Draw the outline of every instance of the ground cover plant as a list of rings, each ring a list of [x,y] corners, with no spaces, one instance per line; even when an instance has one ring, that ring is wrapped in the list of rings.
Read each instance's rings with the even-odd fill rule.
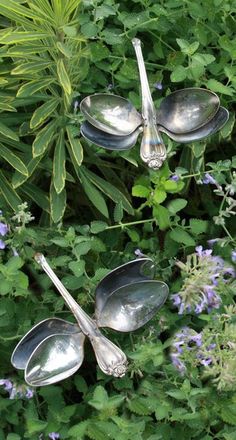
[[[128,2],[76,0],[0,0],[0,113],[0,328],[0,440],[91,439],[141,440],[198,439],[236,440],[236,364],[235,309],[236,233],[235,217],[236,167],[235,132],[236,65],[235,38],[236,5],[235,0],[179,1],[132,0]],[[129,335],[103,330],[129,357],[129,368],[125,378],[117,379],[104,375],[98,368],[89,344],[85,347],[86,357],[79,371],[71,378],[54,385],[33,389],[25,384],[23,375],[12,367],[10,361],[12,350],[20,339],[35,323],[52,316],[74,320],[50,282],[34,260],[35,251],[44,253],[59,277],[81,306],[92,315],[94,308],[94,290],[99,280],[115,267],[143,254],[154,259],[156,271],[155,278],[165,281],[171,290],[165,305],[145,327]],[[186,87],[206,87],[217,93],[231,116],[221,132],[203,141],[183,146],[165,138],[168,156],[166,163],[157,171],[148,170],[139,158],[139,145],[127,152],[108,152],[85,141],[78,133],[82,118],[78,104],[86,95],[98,92],[115,93],[129,99],[139,109],[141,104],[137,67],[131,41],[135,37],[142,39],[145,62],[154,100],[157,106],[169,92]]]

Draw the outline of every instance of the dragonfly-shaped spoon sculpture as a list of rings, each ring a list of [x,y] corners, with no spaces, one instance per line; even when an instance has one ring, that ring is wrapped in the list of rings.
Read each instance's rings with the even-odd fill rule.
[[[167,285],[161,281],[153,280],[154,272],[153,261],[147,257],[140,258],[129,262],[115,269],[102,279],[96,289],[95,319],[91,319],[77,303],[69,293],[53,271],[42,254],[36,254],[35,258],[50,278],[64,299],[77,321],[77,325],[57,318],[50,318],[40,322],[31,329],[20,341],[13,352],[11,361],[15,368],[24,370],[26,382],[32,386],[40,386],[52,384],[70,376],[76,372],[82,364],[84,356],[84,345],[85,337],[88,337],[94,350],[99,367],[105,374],[120,378],[125,374],[127,367],[127,359],[123,351],[101,333],[98,327],[108,327],[118,331],[125,332],[133,331],[141,327],[150,320],[167,299],[169,290]]]
[[[140,77],[142,101],[142,114],[140,114],[128,100],[120,96],[109,94],[94,94],[83,99],[80,106],[81,111],[86,120],[81,127],[81,135],[95,144],[110,150],[128,150],[134,146],[140,133],[143,132],[140,153],[141,158],[151,169],[159,169],[166,158],[166,149],[161,136],[162,131],[175,141],[182,143],[197,141],[220,130],[227,121],[229,116],[228,112],[225,108],[220,106],[220,101],[217,95],[210,90],[199,88],[188,88],[176,91],[164,98],[158,110],[155,109],[150,90],[141,48],[141,41],[135,37],[132,41],[136,55]]]

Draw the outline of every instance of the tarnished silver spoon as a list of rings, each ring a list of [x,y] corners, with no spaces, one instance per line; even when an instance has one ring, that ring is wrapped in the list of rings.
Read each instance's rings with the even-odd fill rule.
[[[98,329],[99,326],[109,327],[123,332],[132,331],[139,328],[152,318],[155,313],[164,303],[168,295],[168,288],[166,284],[160,281],[153,281],[154,267],[152,260],[147,257],[140,258],[125,264],[115,269],[102,279],[96,289],[96,305],[95,309],[96,321],[92,320],[79,306],[67,291],[41,254],[37,254],[36,259],[48,275],[64,298],[77,320],[78,325],[56,318],[52,318],[43,321],[32,328],[19,342],[12,355],[12,364],[17,368],[25,370],[25,381],[32,386],[43,386],[67,378],[79,368],[83,360],[84,354],[83,350],[85,335],[89,337],[95,352],[100,368],[107,374],[111,374],[116,377],[124,375],[127,366],[125,354],[109,340],[102,335]]]
[[[126,150],[135,145],[139,133],[143,131],[140,153],[142,159],[150,168],[159,169],[166,157],[166,150],[160,132],[164,132],[178,142],[190,142],[201,139],[220,130],[228,118],[228,111],[222,107],[219,111],[220,102],[218,96],[209,90],[198,88],[188,88],[174,92],[164,98],[158,111],[155,110],[151,95],[139,39],[135,38],[132,41],[135,50],[139,71],[142,99],[142,116],[129,101],[119,96],[108,94],[97,94],[89,96],[83,99],[80,106],[81,111],[87,120],[81,127],[81,134],[90,141],[107,149]]]

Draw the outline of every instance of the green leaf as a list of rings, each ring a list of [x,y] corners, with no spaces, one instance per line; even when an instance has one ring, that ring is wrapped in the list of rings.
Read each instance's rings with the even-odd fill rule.
[[[163,185],[166,191],[171,192],[176,192],[176,191],[178,188],[178,182],[171,180],[167,180],[163,182]]]
[[[57,107],[59,102],[58,98],[51,98],[51,99],[43,104],[35,110],[30,121],[30,129],[34,129],[38,127],[44,123],[47,118],[52,114]]]
[[[107,223],[100,221],[92,221],[90,225],[90,229],[93,234],[96,234],[102,232],[107,229],[108,226]]]
[[[25,63],[22,64],[13,69],[11,72],[12,75],[18,75],[33,74],[37,72],[41,71],[49,67],[53,64],[52,61],[42,61],[42,59],[38,57],[38,61],[31,62]]]
[[[128,407],[130,411],[135,413],[136,414],[143,416],[151,414],[153,411],[154,410],[150,409],[145,401],[145,399],[140,397],[137,397],[129,401],[128,406]]]
[[[40,207],[47,212],[50,212],[49,204],[49,200],[47,194],[35,185],[28,182],[26,182],[20,187],[19,191],[26,195],[31,199]]]
[[[177,198],[177,199],[172,200],[168,203],[167,207],[170,213],[170,214],[174,215],[181,210],[185,208],[188,202],[187,201],[187,200],[181,198]]]
[[[55,133],[57,122],[53,120],[53,121],[49,122],[44,128],[39,131],[33,143],[33,156],[34,158],[43,154],[44,153],[51,142],[53,137]]]
[[[170,76],[171,81],[174,82],[178,82],[182,81],[186,78],[187,74],[187,69],[182,66],[177,66],[172,72]]]
[[[78,165],[79,166],[80,166],[83,160],[83,148],[79,140],[79,139],[74,137],[74,130],[73,126],[68,125],[66,128],[67,133],[69,141],[70,146],[75,160]]]
[[[72,54],[68,47],[63,43],[58,41],[56,44],[57,47],[62,54],[67,58],[71,58]]]
[[[4,124],[1,121],[0,124],[0,133],[2,134],[6,137],[16,141],[19,141],[19,138],[17,134],[12,130]]]
[[[183,229],[180,227],[175,227],[170,233],[170,238],[178,243],[181,243],[186,245],[187,246],[195,246],[195,241],[188,232]]]
[[[21,436],[17,434],[13,433],[9,434],[8,434],[6,438],[6,440],[21,440]]]
[[[234,95],[234,90],[228,86],[223,85],[223,84],[218,81],[214,79],[209,79],[206,84],[207,88],[208,88],[213,91],[219,93],[221,93],[225,95],[232,96]]]
[[[0,33],[0,44],[16,44],[21,42],[30,41],[46,38],[50,36],[48,33],[32,32],[20,32],[14,31],[9,34],[7,33],[4,37],[4,34]],[[1,7],[1,2],[0,5]]]
[[[85,266],[85,261],[83,260],[79,260],[81,261],[73,261],[68,264],[68,266],[75,276],[79,278],[81,276],[84,274]]]
[[[58,194],[64,189],[65,183],[66,174],[65,161],[65,150],[64,135],[64,131],[65,130],[61,129],[58,139],[57,139],[54,153],[53,166],[53,182],[55,189]]]
[[[150,193],[150,189],[142,185],[134,185],[132,189],[132,195],[136,197],[148,198],[148,197]]]
[[[192,59],[198,63],[202,64],[204,66],[208,65],[215,61],[215,57],[213,55],[209,54],[203,54],[197,53],[193,55]]]
[[[20,158],[17,156],[9,149],[2,144],[0,142],[0,156],[4,159],[15,169],[21,173],[26,176],[28,176],[28,171],[26,167]]]
[[[108,401],[108,395],[105,389],[100,385],[96,387],[93,396],[93,398],[88,401],[89,405],[93,406],[94,408],[98,410],[102,410],[106,405]]]
[[[229,116],[229,120],[227,122],[221,130],[221,134],[224,139],[225,137],[225,139],[229,137],[233,130],[235,122],[235,113],[233,112],[231,112]]]
[[[58,223],[60,221],[64,214],[66,206],[66,191],[64,188],[58,195],[56,191],[53,184],[51,184],[50,191],[50,204],[51,216],[54,223]]]
[[[190,219],[190,225],[191,231],[192,233],[197,235],[203,233],[204,233],[207,231],[209,224],[209,222],[205,220],[197,219]]]
[[[72,426],[68,431],[68,435],[72,437],[76,440],[79,440],[83,438],[83,437],[86,433],[87,428],[89,421],[90,420],[86,420],[81,422],[76,425]]]
[[[63,59],[59,59],[59,60],[57,63],[57,72],[59,80],[60,83],[62,87],[66,94],[70,95],[71,93],[71,85],[69,77],[65,67]]]
[[[153,194],[153,199],[155,203],[159,204],[163,202],[166,198],[167,197],[167,193],[164,191],[160,189],[159,189],[156,187]]]
[[[46,79],[34,80],[22,85],[18,90],[16,96],[21,98],[31,96],[35,93],[44,88],[46,88],[55,80],[52,78],[48,78]]]
[[[198,48],[199,46],[199,42],[197,42],[197,41],[190,44],[189,42],[183,39],[181,39],[177,38],[176,40],[181,50],[181,52],[185,54],[186,55],[190,55],[190,56],[194,54]]]
[[[121,203],[125,211],[132,215],[133,213],[133,209],[131,205],[123,193],[116,188],[115,186],[101,178],[94,173],[87,169],[83,168],[83,172],[86,174],[87,178],[91,179],[92,182],[109,197],[116,203],[122,202]]]
[[[102,195],[101,194],[86,176],[83,172],[80,171],[80,177],[83,188],[86,194],[96,208],[107,218],[109,217],[107,206],[105,201]]]
[[[170,225],[170,216],[169,212],[166,208],[161,205],[158,205],[153,208],[153,214],[156,219],[160,229],[163,230],[167,229]]]
[[[22,201],[18,195],[14,190],[9,182],[4,175],[0,169],[0,191],[2,195],[6,201],[12,208],[12,209],[16,211],[18,206],[22,203]]]

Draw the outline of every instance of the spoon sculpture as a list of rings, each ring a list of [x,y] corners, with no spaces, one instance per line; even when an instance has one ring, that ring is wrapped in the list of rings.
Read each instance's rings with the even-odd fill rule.
[[[159,169],[162,165],[167,156],[165,147],[160,132],[164,132],[173,140],[182,143],[186,143],[199,140],[220,130],[227,121],[229,116],[228,112],[224,107],[220,107],[220,101],[217,95],[210,90],[199,88],[188,88],[176,91],[164,98],[158,110],[155,109],[150,90],[141,48],[141,41],[135,37],[132,41],[136,55],[140,77],[142,101],[142,114],[138,113],[132,104],[125,98],[110,94],[94,94],[83,99],[80,105],[80,109],[86,120],[81,127],[81,135],[98,146],[113,150],[128,150],[134,146],[140,133],[143,132],[140,151],[141,158],[151,169]]]
[[[154,268],[152,260],[146,257],[129,262],[111,271],[98,285],[95,293],[96,297],[95,320],[90,318],[76,302],[63,285],[51,268],[42,254],[36,254],[35,258],[50,278],[64,299],[77,321],[77,325],[57,318],[50,318],[40,322],[31,329],[21,340],[16,347],[12,355],[11,362],[15,368],[25,370],[25,381],[32,386],[48,385],[64,379],[75,373],[82,364],[84,356],[84,343],[86,335],[92,344],[99,367],[105,374],[120,377],[124,376],[127,368],[127,359],[123,351],[100,333],[99,327],[108,327],[118,331],[125,332],[133,331],[141,327],[150,320],[167,299],[169,288],[164,282],[153,280]]]

